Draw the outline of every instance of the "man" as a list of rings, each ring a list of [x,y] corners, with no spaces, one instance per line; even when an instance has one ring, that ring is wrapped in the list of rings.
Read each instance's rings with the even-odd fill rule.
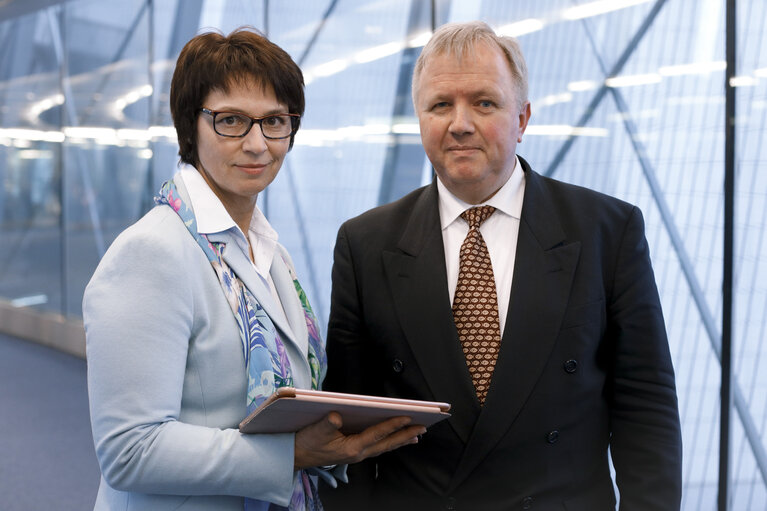
[[[681,487],[681,438],[674,379],[660,303],[651,266],[641,213],[636,207],[601,194],[539,176],[515,151],[530,119],[526,64],[515,40],[497,36],[484,22],[441,26],[423,50],[414,70],[413,96],[424,148],[438,176],[434,183],[343,224],[336,243],[328,343],[329,371],[324,389],[452,403],[451,418],[430,428],[418,443],[349,468],[350,485],[320,493],[327,510],[403,510],[460,509],[486,511],[520,509],[608,510],[617,503],[607,457],[615,463],[621,510],[679,510]]]

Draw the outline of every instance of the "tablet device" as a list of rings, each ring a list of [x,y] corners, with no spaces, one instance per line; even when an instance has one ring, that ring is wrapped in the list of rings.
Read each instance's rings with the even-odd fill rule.
[[[450,416],[448,403],[382,397],[281,387],[240,423],[239,430],[243,433],[273,433],[294,432],[306,426],[319,421],[332,411],[338,412],[343,420],[342,433],[347,434],[357,433],[388,418],[399,416],[408,416],[412,418],[412,424],[428,427]]]

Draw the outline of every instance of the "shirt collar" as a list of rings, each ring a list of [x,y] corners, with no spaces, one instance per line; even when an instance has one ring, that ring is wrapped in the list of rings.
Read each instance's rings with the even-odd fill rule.
[[[189,165],[184,165],[179,172],[186,187],[192,207],[195,213],[198,232],[202,234],[212,234],[232,230],[246,242],[245,235],[233,220],[220,200],[211,189],[197,169]],[[254,235],[271,239],[276,241],[279,237],[258,207],[255,207],[251,219],[249,229]]]
[[[473,207],[487,205],[495,207],[499,211],[518,220],[521,218],[521,214],[524,191],[524,172],[518,159],[515,155],[515,165],[510,177],[502,187],[488,200],[480,204],[469,204],[458,198],[448,190],[438,177],[437,181],[441,226],[443,230],[459,218],[464,211]]]

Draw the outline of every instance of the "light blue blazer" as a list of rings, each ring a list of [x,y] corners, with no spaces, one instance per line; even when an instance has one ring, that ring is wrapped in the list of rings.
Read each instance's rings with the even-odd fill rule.
[[[243,510],[243,496],[287,505],[293,489],[294,434],[242,435],[236,428],[246,414],[246,374],[239,330],[211,265],[176,213],[168,206],[157,206],[119,236],[105,254],[86,289],[82,305],[86,334],[90,409],[94,441],[102,475],[95,510]],[[210,240],[230,242],[223,252],[223,258],[255,296],[274,323],[286,345],[297,387],[309,388],[311,377],[307,360],[308,338],[304,314],[286,265],[292,263],[285,249],[280,245],[270,272],[288,320],[276,313],[278,305],[244,254],[228,233],[211,236]]]

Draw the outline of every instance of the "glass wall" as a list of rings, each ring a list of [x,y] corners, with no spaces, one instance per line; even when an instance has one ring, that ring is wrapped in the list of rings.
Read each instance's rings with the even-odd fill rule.
[[[677,375],[684,444],[684,510],[716,509],[717,484],[724,213],[725,2],[718,0],[646,0],[509,2],[505,0],[287,0],[72,0],[19,14],[0,6],[0,236],[0,301],[78,319],[83,290],[98,261],[117,234],[151,208],[154,191],[176,170],[177,146],[167,104],[172,66],[183,44],[195,33],[214,27],[225,32],[244,24],[255,26],[287,50],[305,71],[308,109],[294,147],[276,181],[259,198],[260,205],[294,258],[298,273],[323,324],[328,316],[333,243],[342,221],[431,181],[433,175],[422,150],[410,99],[410,76],[414,61],[435,24],[481,18],[500,32],[518,36],[528,60],[533,117],[518,152],[540,173],[602,191],[638,205],[644,214]],[[762,147],[767,137],[767,5],[760,0],[737,1],[737,90],[732,442],[732,510],[767,508],[767,372],[761,370],[767,359],[767,153]]]

